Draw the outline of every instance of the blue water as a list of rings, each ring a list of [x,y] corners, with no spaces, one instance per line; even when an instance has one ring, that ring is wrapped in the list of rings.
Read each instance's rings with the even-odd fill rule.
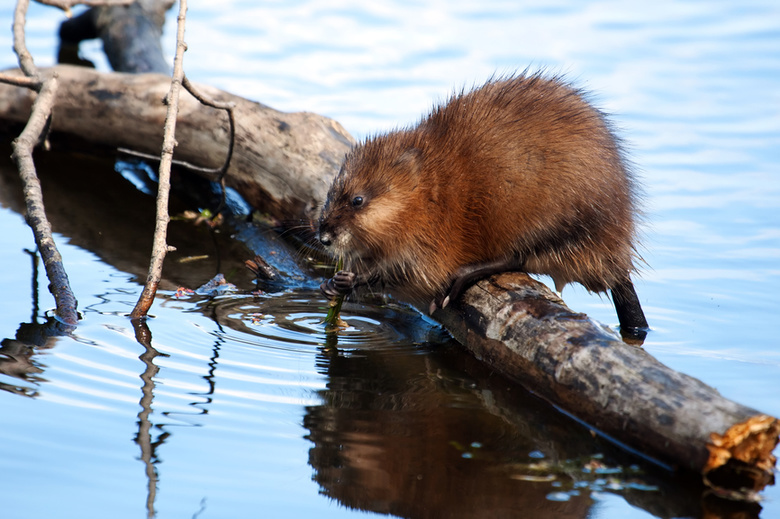
[[[562,74],[593,93],[594,102],[613,115],[645,189],[642,255],[646,263],[636,287],[653,329],[644,347],[668,366],[703,380],[727,397],[780,417],[780,341],[777,330],[780,295],[780,7],[776,1],[710,2],[557,2],[536,6],[507,2],[366,2],[304,1],[267,3],[190,1],[185,66],[189,77],[287,111],[309,110],[335,118],[357,138],[412,123],[449,93],[528,66]],[[367,514],[352,509],[334,481],[319,483],[328,474],[315,458],[341,439],[345,463],[362,468],[361,490],[373,499],[373,514],[404,513],[391,505],[405,500],[384,493],[382,447],[412,441],[392,426],[401,423],[419,436],[438,409],[453,410],[451,435],[430,436],[424,461],[469,470],[468,458],[506,468],[519,460],[498,438],[515,430],[499,423],[469,388],[480,388],[485,379],[448,364],[433,345],[443,341],[436,329],[401,311],[355,308],[342,365],[330,358],[319,322],[323,311],[315,291],[283,291],[266,296],[175,299],[170,286],[156,303],[149,323],[157,356],[149,362],[126,317],[140,290],[137,275],[107,261],[64,230],[56,237],[85,318],[72,336],[54,338],[34,351],[26,379],[0,374],[0,489],[4,517],[144,517],[152,506],[158,517],[347,517]],[[21,323],[40,322],[52,304],[43,274],[38,275],[39,306],[34,308],[29,250],[35,248],[11,185],[0,185],[0,337],[9,349]],[[603,484],[580,480],[578,494],[550,483],[524,483],[511,492],[539,496],[511,509],[517,516],[554,517],[556,513],[604,519],[653,516]],[[53,64],[60,12],[34,3],[28,21],[28,43],[39,66]],[[569,306],[611,326],[617,323],[610,303],[570,285],[562,293]],[[11,6],[0,9],[0,67],[14,66],[10,34]],[[780,489],[767,488],[761,518],[780,517]],[[396,377],[358,378],[370,361],[387,367]],[[390,401],[401,393],[423,411],[399,413]],[[108,68],[96,42],[83,50],[101,68]],[[449,398],[429,401],[432,380],[438,380]],[[458,495],[481,490],[477,481],[457,481]],[[173,54],[174,16],[166,27],[165,46]],[[336,426],[346,422],[356,426],[348,435]],[[143,394],[154,397],[144,417]],[[463,460],[446,458],[463,448]]]

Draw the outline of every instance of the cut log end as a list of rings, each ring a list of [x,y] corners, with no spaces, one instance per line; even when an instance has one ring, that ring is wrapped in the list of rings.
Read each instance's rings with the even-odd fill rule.
[[[710,434],[710,441],[707,445],[710,455],[702,472],[706,480],[715,487],[730,488],[739,488],[749,492],[758,492],[768,485],[775,484],[774,471],[776,458],[772,453],[777,445],[780,434],[780,420],[766,415],[757,415],[730,427],[722,434],[714,432]]]

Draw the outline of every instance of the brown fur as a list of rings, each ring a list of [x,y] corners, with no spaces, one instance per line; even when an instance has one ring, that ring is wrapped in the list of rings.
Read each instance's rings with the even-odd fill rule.
[[[581,93],[559,79],[536,74],[496,79],[473,91],[453,95],[445,105],[436,108],[416,126],[371,138],[350,151],[330,191],[320,219],[320,234],[332,253],[345,257],[345,266],[364,280],[373,277],[401,297],[419,303],[442,297],[462,267],[501,260],[528,272],[551,275],[559,291],[568,282],[579,282],[591,291],[600,292],[629,280],[633,267],[636,209],[633,183],[617,141],[603,115],[585,100]],[[353,206],[354,197],[363,197],[362,206]]]

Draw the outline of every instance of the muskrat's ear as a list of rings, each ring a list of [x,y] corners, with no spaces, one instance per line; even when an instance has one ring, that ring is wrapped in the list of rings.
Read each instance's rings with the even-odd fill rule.
[[[421,171],[423,159],[423,152],[420,148],[411,147],[402,152],[397,159],[393,162],[393,166],[415,175]]]

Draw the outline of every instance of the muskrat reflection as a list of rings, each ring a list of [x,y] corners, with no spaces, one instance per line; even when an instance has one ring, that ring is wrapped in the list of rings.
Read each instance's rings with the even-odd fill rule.
[[[592,504],[591,490],[598,490],[598,475],[583,469],[595,453],[600,463],[627,464],[635,462],[588,431],[513,383],[498,378],[452,342],[418,354],[377,351],[340,352],[324,349],[319,364],[329,377],[328,388],[320,392],[324,405],[308,407],[303,421],[313,445],[308,458],[324,494],[348,507],[405,517],[505,517],[570,518],[587,517]],[[613,491],[632,501],[632,494],[643,494],[649,503],[672,503],[673,515],[684,516],[696,515],[698,495],[688,503],[684,491],[657,493],[658,484],[633,471],[631,481],[641,481],[642,491],[627,484],[615,486]]]

